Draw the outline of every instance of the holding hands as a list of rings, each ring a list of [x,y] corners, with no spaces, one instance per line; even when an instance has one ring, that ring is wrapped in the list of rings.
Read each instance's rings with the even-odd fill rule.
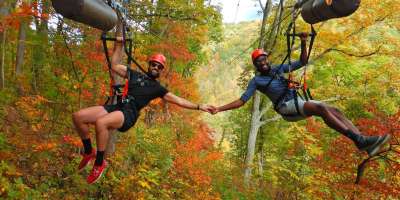
[[[238,108],[244,105],[245,103],[246,102],[240,99],[238,99],[234,101],[225,105],[218,107],[210,105],[206,105],[201,107],[205,109],[203,111],[209,112],[210,114],[214,114],[213,115],[223,111],[234,109]]]
[[[215,106],[212,106],[212,109],[210,113],[214,115],[218,113],[219,112],[220,112],[219,108]]]
[[[199,105],[199,110],[201,110],[205,112],[207,112],[211,114],[216,114],[218,112],[218,108],[214,106],[210,105],[201,105],[203,104]]]
[[[201,110],[205,112],[207,112],[214,115],[215,114],[219,112],[220,110],[219,111],[218,107],[211,105],[199,105],[199,110]]]

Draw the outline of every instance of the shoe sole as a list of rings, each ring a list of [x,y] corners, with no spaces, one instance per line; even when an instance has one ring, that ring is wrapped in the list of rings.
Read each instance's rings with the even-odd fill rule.
[[[389,134],[385,136],[384,136],[383,140],[382,140],[376,144],[374,144],[374,146],[372,150],[370,150],[372,151],[368,153],[370,157],[371,157],[375,156],[384,144],[388,142],[391,138],[391,135]]]
[[[93,184],[97,182],[102,176],[105,171],[106,171],[107,167],[106,165],[105,169],[100,173],[100,175],[92,182],[88,184]]]

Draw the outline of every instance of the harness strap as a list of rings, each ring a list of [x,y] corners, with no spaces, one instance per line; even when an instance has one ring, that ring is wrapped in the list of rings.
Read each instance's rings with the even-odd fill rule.
[[[299,110],[298,98],[299,96],[303,99],[300,94],[298,94],[296,90],[287,88],[283,94],[274,102],[274,110],[276,111],[283,116],[292,116],[301,115],[300,108]],[[297,114],[283,114],[279,112],[279,107],[278,107],[280,102],[284,99],[289,92],[293,92],[295,106],[296,108]]]
[[[311,95],[310,89],[308,88],[307,81],[307,64],[305,67],[304,65],[303,84],[302,90],[306,100],[307,101],[311,99],[311,100],[313,99]],[[316,35],[316,32],[312,24],[311,26],[311,33],[310,35],[311,37],[308,50],[307,61],[307,63],[309,59],[311,54],[312,50]]]
[[[126,99],[126,98],[128,95],[129,86],[130,78],[130,70],[127,70],[127,76],[128,78],[126,79],[122,94],[122,98],[125,99]]]
[[[131,54],[132,48],[128,48],[125,44],[124,47],[124,49],[126,54],[128,58],[128,63],[130,64],[132,61],[146,76],[146,72],[142,66],[133,58]],[[123,23],[123,40],[125,41],[127,29],[129,32],[129,28],[128,30],[125,23]]]
[[[294,44],[296,33],[295,25],[295,21],[296,17],[293,15],[293,21],[289,25],[286,31],[287,43],[287,49],[288,53],[280,65],[277,71],[281,70],[286,60],[288,60],[289,68],[289,76],[287,80],[288,86],[285,91],[274,103],[274,108],[278,113],[278,106],[280,102],[284,99],[288,92],[293,91],[294,98],[297,114],[297,115],[301,115],[298,103],[298,97],[303,98],[297,91],[297,86],[299,83],[294,82],[291,69],[291,51]],[[304,74],[304,82],[301,88],[303,92],[304,98],[307,101],[313,99],[310,91],[307,85],[306,80],[307,80],[306,73],[306,67],[305,65]],[[311,38],[308,50],[307,61],[309,60],[314,42],[316,36],[317,34],[312,24],[311,27]],[[276,71],[271,77],[271,80],[267,83],[266,88],[268,88],[272,82],[276,75]],[[296,116],[295,114],[291,115],[283,114],[280,115],[287,116]],[[291,29],[294,30],[292,34],[289,33]]]
[[[306,101],[309,101],[310,99],[308,95],[308,91],[307,93],[308,88],[307,90],[303,88],[302,89],[302,90],[304,97]]]
[[[111,60],[108,52],[107,41],[107,37],[106,32],[104,32],[101,34],[101,38],[103,45],[103,47],[107,63],[109,75],[110,77],[110,84],[109,97],[108,95],[106,102],[103,104],[106,105],[110,103],[108,102],[114,102],[115,98],[115,91],[113,87],[114,87],[115,81],[112,75],[111,69],[112,67]]]
[[[125,98],[128,94],[128,80],[126,80],[125,83],[125,85],[123,89],[122,97]]]
[[[294,98],[296,110],[298,115],[302,115],[301,114],[298,103],[298,94],[296,90],[294,92]]]
[[[110,88],[109,95],[104,105],[108,104],[110,101],[114,103],[115,98],[117,98],[117,102],[127,102],[129,101],[125,101],[130,97],[128,97],[128,93],[130,77],[130,70],[127,70],[127,78],[124,85],[119,84],[115,86],[115,81],[112,75],[112,65],[110,57],[108,51],[107,41],[116,41],[116,38],[111,38],[107,37],[106,32],[102,32],[101,39],[103,43],[103,46],[106,59],[109,73],[111,81],[110,82]],[[128,39],[123,41],[128,41],[130,42],[129,49],[131,52],[132,48],[132,39]],[[123,90],[121,94],[120,88],[122,88],[123,86]],[[130,64],[130,60],[128,58],[128,64]]]
[[[279,103],[283,100],[289,90],[290,89],[286,88],[285,92],[280,96],[279,97],[274,103],[273,101],[274,105],[274,110],[278,112],[278,107]]]

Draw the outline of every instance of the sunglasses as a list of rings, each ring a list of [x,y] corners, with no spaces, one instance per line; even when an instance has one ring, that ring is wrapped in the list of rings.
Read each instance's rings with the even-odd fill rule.
[[[150,64],[149,62],[150,66],[155,67],[159,70],[160,70],[164,69],[163,65],[157,62],[150,62]]]

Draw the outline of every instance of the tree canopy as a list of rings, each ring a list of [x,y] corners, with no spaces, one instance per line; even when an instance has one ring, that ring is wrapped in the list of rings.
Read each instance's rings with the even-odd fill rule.
[[[359,165],[368,157],[364,153],[360,153],[350,141],[327,127],[320,118],[312,118],[294,123],[287,123],[277,115],[266,97],[261,97],[260,104],[260,121],[264,121],[257,131],[254,158],[251,165],[247,165],[249,131],[252,121],[252,100],[239,109],[215,115],[203,114],[166,103],[160,99],[152,101],[142,112],[136,125],[127,133],[116,133],[115,152],[108,158],[110,166],[103,179],[94,185],[85,184],[88,171],[76,172],[82,143],[74,129],[71,114],[84,107],[103,104],[109,92],[110,79],[100,36],[102,31],[67,19],[55,12],[50,1],[38,0],[0,1],[0,119],[0,199],[238,199],[400,199],[400,151],[397,140],[400,135],[400,63],[397,59],[400,55],[400,18],[398,2],[387,0],[362,0],[359,9],[349,17],[330,20],[313,25],[318,33],[308,67],[308,83],[314,98],[324,101],[340,109],[367,135],[392,134],[391,146],[376,159],[368,161],[360,171]],[[222,9],[210,0],[185,1],[181,0],[143,0],[126,3],[129,16],[129,25],[134,43],[132,54],[142,66],[147,66],[147,56],[156,52],[167,56],[167,65],[159,82],[177,95],[202,104],[221,105],[239,98],[255,71],[249,55],[261,39],[265,41],[264,49],[271,50],[270,60],[279,64],[287,53],[284,32],[290,21],[290,14],[294,1],[268,1],[263,11],[267,12],[265,34],[260,36],[261,20],[228,24],[222,22]],[[310,31],[309,26],[300,16],[295,23],[298,31]],[[244,171],[247,167],[252,169],[249,185],[245,183]],[[299,54],[297,41],[292,58],[297,59]],[[356,185],[357,172],[364,172]],[[113,36],[114,29],[108,35]]]

